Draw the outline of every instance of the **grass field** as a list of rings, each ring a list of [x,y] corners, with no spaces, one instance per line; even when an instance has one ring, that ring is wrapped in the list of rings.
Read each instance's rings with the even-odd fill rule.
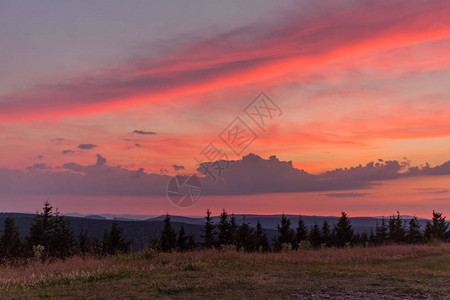
[[[275,299],[303,299],[332,297],[353,298],[445,298],[450,298],[450,244],[442,244],[438,246],[387,246],[372,248],[357,248],[306,250],[286,253],[249,254],[233,251],[211,251],[184,253],[156,253],[149,251],[131,255],[118,256],[100,259],[75,257],[68,260],[42,264],[36,263],[21,267],[0,266],[0,292],[3,298],[14,299],[39,297],[44,298],[83,298],[106,299],[120,298],[133,299],[173,298],[178,299]]]

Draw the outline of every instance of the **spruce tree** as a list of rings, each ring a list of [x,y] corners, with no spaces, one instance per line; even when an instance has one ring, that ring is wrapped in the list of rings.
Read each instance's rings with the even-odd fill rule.
[[[427,221],[425,231],[425,235],[428,241],[429,240],[434,239],[438,239],[443,240],[446,236],[448,233],[447,234],[447,230],[449,226],[450,225],[445,222],[446,217],[441,213],[435,212],[433,209],[433,217],[431,222]]]
[[[369,236],[369,242],[371,246],[377,245],[377,241],[376,236],[373,232],[373,230],[372,228]]]
[[[327,221],[328,220],[324,220],[323,225],[322,223],[321,234],[321,244],[326,244],[324,245],[329,246],[331,241],[330,242],[331,235],[330,231],[330,227]]]
[[[53,226],[54,226],[51,238],[51,246],[50,250],[51,256],[57,258],[64,259],[68,257],[73,254],[74,247],[75,243],[73,233],[68,222],[64,217],[55,214],[53,222]]]
[[[301,216],[299,216],[298,224],[296,230],[296,242],[299,243],[303,240],[306,240],[308,237],[308,230]]]
[[[366,232],[362,232],[360,235],[359,245],[363,247],[367,247],[369,244],[369,237],[367,233]]]
[[[343,247],[347,245],[352,241],[354,232],[352,228],[351,224],[345,212],[342,212],[337,224],[334,225],[333,233],[334,239],[334,245],[339,247]]]
[[[183,225],[178,232],[177,243],[177,249],[180,251],[185,251],[189,250],[189,246],[188,241],[189,237],[187,236],[186,235],[185,230]]]
[[[322,239],[321,232],[317,223],[315,223],[310,232],[309,239],[312,247],[315,248],[319,248],[321,244]]]
[[[188,241],[188,250],[193,250],[197,248],[197,244],[198,244],[196,239],[195,238],[195,237],[192,233],[190,236],[189,234]]]
[[[389,240],[392,242],[399,243],[403,243],[405,240],[405,230],[403,220],[399,212],[398,210],[396,216],[394,215],[390,217],[389,224]]]
[[[163,228],[161,232],[160,243],[160,249],[165,252],[170,251],[176,249],[177,245],[177,234],[175,230],[173,229],[172,224],[170,218],[171,217],[167,214],[165,219],[164,220],[164,224]],[[183,236],[184,234],[184,227],[183,229]]]
[[[230,224],[228,220],[228,215],[225,209],[223,209],[223,211],[220,216],[220,220],[218,226],[218,245],[227,245],[232,243],[231,238],[231,231]]]
[[[84,255],[90,251],[90,242],[87,229],[85,230],[81,229],[78,235],[78,248],[81,254]]]
[[[361,235],[358,233],[357,233],[353,235],[353,238],[351,244],[353,246],[359,246],[361,243]]]
[[[417,218],[417,217],[414,216],[409,222],[409,226],[408,231],[406,236],[407,242],[411,244],[420,243],[423,241],[423,236],[420,230],[420,224]]]
[[[255,245],[254,240],[253,231],[250,227],[245,221],[245,219],[244,218],[242,225],[238,228],[237,233],[237,245],[236,245],[238,250],[243,250],[247,252],[253,251],[255,249]]]
[[[203,238],[204,243],[203,243],[206,248],[211,248],[214,246],[215,242],[215,236],[213,220],[211,216],[211,213],[209,209],[207,209],[207,214],[205,218],[205,225],[203,231],[204,234],[200,236]]]
[[[377,225],[379,224],[377,222],[376,229],[376,234],[375,236],[377,245],[381,245],[385,243],[386,243],[388,236],[388,228],[386,224],[386,219],[383,217],[381,221],[381,225]]]
[[[44,204],[43,211],[34,217],[29,230],[29,234],[27,240],[29,255],[33,255],[32,251],[34,246],[40,245],[44,247],[44,250],[40,258],[44,260],[50,257],[64,259],[73,254],[74,246],[75,245],[73,233],[66,218],[53,211],[53,207],[46,201]]]
[[[18,258],[21,254],[22,243],[20,238],[20,234],[15,224],[15,220],[11,217],[7,217],[4,222],[4,227],[3,234],[0,239],[0,261],[12,261]]]
[[[238,229],[239,225],[238,226],[237,220],[234,214],[232,214],[230,220],[230,225],[229,230],[230,228],[229,236],[230,240],[230,244],[235,245],[236,245],[236,233]]]
[[[126,242],[124,239],[123,232],[123,228],[121,228],[118,221],[117,220],[113,220],[109,234],[107,234],[108,241],[109,251],[108,253],[113,255],[117,253],[121,253],[121,252],[125,253],[129,251],[130,242]]]
[[[29,235],[27,238],[30,254],[33,255],[32,250],[33,246],[40,245],[44,247],[44,252],[42,256],[44,260],[50,256],[50,249],[52,242],[52,238],[55,220],[53,211],[53,207],[52,207],[47,200],[44,204],[43,211],[39,214],[34,217],[31,225],[29,231]]]
[[[294,230],[290,228],[291,223],[289,219],[283,214],[281,218],[281,226],[279,223],[277,226],[278,236],[275,241],[275,250],[280,251],[282,248],[284,243],[285,244],[292,246],[290,247],[294,246],[295,240],[295,234]]]
[[[256,250],[260,251],[261,252],[265,252],[269,251],[270,246],[266,235],[259,220],[258,219],[257,223],[255,235],[256,243]]]
[[[105,229],[104,231],[102,240],[101,245],[102,250],[101,248],[102,255],[107,255],[111,254],[112,251],[111,250],[110,236],[108,231]]]

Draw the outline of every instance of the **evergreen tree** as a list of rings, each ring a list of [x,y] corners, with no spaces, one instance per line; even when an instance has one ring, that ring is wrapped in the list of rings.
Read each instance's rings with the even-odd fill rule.
[[[255,249],[255,245],[254,240],[253,231],[245,221],[245,219],[244,218],[242,225],[238,228],[237,233],[237,249],[240,250],[242,249],[247,252],[253,251]]]
[[[0,261],[11,261],[20,257],[21,252],[22,244],[20,237],[20,234],[18,230],[15,225],[15,220],[11,217],[7,217],[4,222],[4,227],[3,234],[0,239]]]
[[[446,223],[446,217],[441,213],[435,212],[433,209],[433,217],[431,222],[427,221],[425,231],[425,235],[428,240],[434,239],[438,239],[443,240],[446,236],[448,234],[447,231],[449,224]]]
[[[303,240],[306,240],[308,237],[308,230],[301,216],[299,216],[298,224],[296,230],[296,242],[299,243]]]
[[[369,238],[369,242],[371,246],[376,245],[377,243],[376,235],[374,234],[372,228],[370,234]]]
[[[189,246],[188,241],[189,237],[187,236],[186,236],[184,227],[183,225],[180,229],[179,233],[178,231],[177,244],[177,249],[180,251],[185,251],[189,250]]]
[[[170,218],[171,217],[167,214],[165,220],[164,218],[164,223],[163,228],[161,232],[160,243],[160,249],[165,252],[170,251],[176,249],[177,245],[177,234],[175,230],[173,229],[172,224]],[[184,235],[184,227],[182,231],[183,235]]]
[[[312,247],[315,248],[319,248],[321,244],[322,239],[321,232],[317,223],[315,223],[310,232],[309,239]]]
[[[228,220],[228,215],[225,209],[223,209],[223,211],[220,216],[220,220],[218,226],[218,245],[227,245],[232,243],[231,239],[232,239],[231,235],[230,224]]]
[[[286,244],[293,246],[294,246],[295,240],[295,234],[294,230],[290,228],[291,223],[289,219],[283,214],[281,218],[281,226],[279,223],[277,226],[278,236],[275,240],[275,250],[279,251],[281,250],[283,246],[281,245]]]
[[[102,255],[107,255],[111,254],[110,251],[111,248],[110,237],[109,233],[105,228],[101,244],[102,248]]]
[[[364,247],[368,246],[369,242],[369,237],[366,232],[362,232],[361,234],[355,234],[354,236],[354,240],[353,245],[357,246],[361,246]]]
[[[53,222],[53,230],[51,238],[51,245],[50,252],[51,256],[57,258],[64,259],[68,257],[73,254],[73,250],[75,243],[73,233],[70,227],[68,221],[63,217],[55,214]]]
[[[188,250],[193,250],[197,248],[197,244],[198,244],[196,239],[195,238],[195,237],[192,233],[190,236],[189,234],[188,241]]]
[[[230,234],[229,232],[230,239],[230,243],[234,245],[236,245],[236,241],[237,237],[236,238],[238,228],[239,226],[237,222],[236,218],[234,214],[232,214],[230,220]]]
[[[209,209],[207,209],[207,214],[205,218],[206,219],[205,224],[203,231],[204,234],[200,237],[202,237],[204,242],[204,246],[207,248],[211,248],[214,246],[215,242],[215,236],[213,220],[212,221],[211,213]]]
[[[405,230],[403,220],[399,212],[398,210],[396,216],[394,215],[390,217],[389,224],[389,240],[392,242],[399,243],[403,243],[405,240]]]
[[[90,241],[88,236],[88,232],[87,228],[86,230],[81,229],[78,235],[78,248],[81,254],[83,255],[89,252],[91,247],[90,246]]]
[[[270,246],[266,235],[259,220],[258,219],[257,223],[255,235],[256,245],[256,250],[263,252],[265,252],[269,251]]]
[[[420,224],[417,218],[417,217],[414,216],[409,222],[409,226],[408,231],[406,236],[407,242],[413,244],[417,243],[421,243],[423,240],[423,236],[420,230]]]
[[[331,241],[330,242],[331,235],[330,231],[330,227],[327,221],[325,219],[322,225],[321,232],[321,243],[327,245],[325,246],[329,246]]]
[[[353,237],[351,244],[353,246],[360,246],[361,242],[361,236],[358,232],[357,234],[354,234]]]
[[[339,247],[343,247],[345,246],[352,241],[354,232],[352,228],[351,224],[345,212],[342,212],[337,224],[334,225],[333,233],[334,239],[334,245]]]
[[[53,207],[52,207],[47,200],[44,204],[43,212],[35,216],[29,230],[29,235],[27,238],[28,243],[31,254],[33,246],[40,245],[44,247],[44,252],[42,256],[44,260],[50,256],[50,249],[52,242],[52,238],[55,220],[53,211]]]
[[[120,226],[118,221],[117,220],[113,220],[109,234],[107,234],[108,251],[108,255],[109,254],[113,255],[117,253],[123,252],[125,253],[129,251],[130,242],[125,242],[123,234],[123,230]]]
[[[381,225],[377,225],[379,224],[377,222],[376,229],[376,237],[375,235],[377,245],[381,245],[385,243],[386,243],[388,236],[388,227],[387,227],[385,218],[383,217],[381,221]]]
[[[59,215],[59,213],[53,211],[53,207],[46,201],[44,204],[43,211],[34,217],[29,230],[29,235],[27,239],[29,254],[32,255],[33,247],[39,245],[43,246],[44,250],[41,257],[44,260],[50,257],[64,259],[73,254],[74,242],[74,236],[67,219]]]

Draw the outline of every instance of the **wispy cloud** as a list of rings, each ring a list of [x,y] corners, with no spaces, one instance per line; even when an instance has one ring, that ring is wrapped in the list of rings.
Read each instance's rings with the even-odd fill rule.
[[[135,130],[133,132],[134,134],[145,135],[156,135],[156,133],[151,131]]]
[[[196,40],[183,50],[178,49],[149,63],[148,57],[137,58],[134,63],[119,64],[113,74],[90,76],[64,84],[46,84],[5,97],[0,102],[0,121],[16,121],[32,119],[55,118],[70,115],[84,115],[117,108],[131,103],[146,102],[154,102],[168,97],[181,96],[222,88],[267,80],[290,74],[301,69],[306,70],[341,59],[353,57],[357,54],[380,52],[418,44],[424,42],[445,39],[450,36],[450,25],[447,21],[450,9],[447,1],[409,1],[407,8],[402,1],[383,1],[337,2],[328,1],[328,5],[304,4],[293,8],[288,16],[280,16],[281,22],[276,26],[266,26],[259,24],[221,33],[212,38]]]
[[[79,147],[77,148],[84,150],[89,150],[94,148],[98,146],[94,144],[81,144],[77,146]]]
[[[363,197],[369,194],[367,193],[363,193],[352,192],[348,193],[331,193],[325,194],[325,196],[330,197]]]
[[[76,152],[70,149],[65,149],[67,150],[64,150],[61,152],[63,155],[75,153]]]

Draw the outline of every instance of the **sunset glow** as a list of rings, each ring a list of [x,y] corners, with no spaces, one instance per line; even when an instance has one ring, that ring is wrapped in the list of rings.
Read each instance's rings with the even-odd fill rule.
[[[197,18],[195,10],[207,6],[206,2],[180,3],[176,10],[167,10],[162,3],[153,8],[115,3],[108,8],[114,23],[97,24],[94,11],[86,11],[73,4],[53,3],[58,15],[45,17],[46,5],[34,6],[32,17],[23,14],[21,6],[12,2],[0,3],[0,140],[0,211],[35,212],[47,198],[62,212],[156,215],[167,213],[175,215],[203,215],[207,207],[218,214],[223,207],[233,213],[338,215],[343,209],[353,216],[372,216],[389,215],[399,210],[405,214],[429,217],[433,208],[450,215],[450,2],[442,0],[432,1],[328,1],[317,3],[313,1],[287,2],[281,6],[255,1],[241,13],[238,5],[208,6],[208,17]],[[228,173],[214,185],[202,174],[203,193],[198,203],[190,208],[175,208],[166,197],[167,184],[173,175],[198,173],[199,164],[195,160],[210,142],[221,148],[233,162]],[[258,137],[238,156],[218,137],[238,116]],[[254,123],[244,110],[263,90],[282,111],[263,128]],[[170,20],[185,20],[186,24],[166,26],[157,10],[165,11]],[[60,27],[50,31],[52,17],[61,21]],[[67,36],[73,38],[73,52],[68,53]],[[68,17],[75,10],[82,21]]]

